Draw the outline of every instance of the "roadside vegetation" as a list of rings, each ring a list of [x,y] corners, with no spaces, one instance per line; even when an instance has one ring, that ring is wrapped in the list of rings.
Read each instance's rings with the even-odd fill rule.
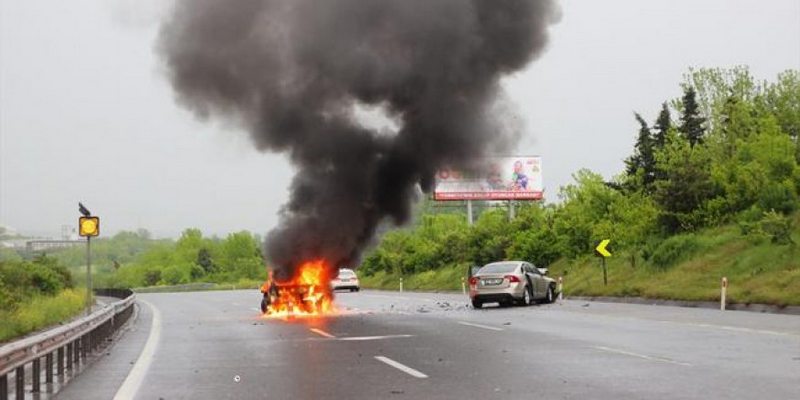
[[[509,223],[506,210],[485,203],[475,224],[469,227],[462,211],[439,211],[429,203],[423,205],[415,226],[390,233],[367,255],[360,269],[364,286],[396,289],[401,275],[407,289],[460,289],[460,279],[470,266],[505,259],[523,259],[551,268],[553,275],[565,275],[569,294],[628,296],[679,299],[715,300],[718,296],[720,276],[731,279],[731,301],[800,304],[800,262],[798,220],[800,184],[800,71],[790,70],[780,74],[773,82],[757,82],[744,67],[729,69],[690,70],[681,86],[682,97],[664,102],[653,119],[633,114],[639,126],[632,153],[625,161],[626,170],[610,181],[584,168],[573,175],[574,183],[560,189],[557,204],[518,204],[516,218]],[[604,238],[611,238],[613,256],[609,262],[609,286],[603,286],[599,261],[592,256],[594,246]]]
[[[152,240],[147,231],[131,232],[122,232],[110,238],[101,238],[92,241],[93,263],[93,278],[96,287],[124,288],[136,288],[156,286],[178,286],[194,283],[214,283],[218,288],[241,287],[257,287],[266,277],[265,264],[260,251],[261,238],[245,231],[233,233],[224,238],[204,237],[199,229],[186,229],[177,240],[166,239]],[[85,283],[85,247],[80,246],[59,251],[53,255],[66,264],[78,285]]]
[[[15,260],[0,260],[0,342],[64,321],[80,313],[85,307],[85,292],[74,289],[70,273],[56,259],[48,257],[37,257],[31,261]]]

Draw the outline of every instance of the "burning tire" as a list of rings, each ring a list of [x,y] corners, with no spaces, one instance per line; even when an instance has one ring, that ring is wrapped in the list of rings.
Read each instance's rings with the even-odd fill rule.
[[[262,297],[262,298],[260,306],[262,314],[267,312],[269,307],[269,299],[266,295]]]

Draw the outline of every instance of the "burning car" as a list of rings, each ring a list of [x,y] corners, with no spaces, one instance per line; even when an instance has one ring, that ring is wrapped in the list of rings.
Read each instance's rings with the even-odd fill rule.
[[[297,268],[295,275],[289,281],[278,281],[271,276],[261,287],[262,296],[261,305],[261,313],[270,316],[305,315],[318,315],[333,311],[332,301],[333,295],[329,285],[329,269],[324,261],[313,261],[304,263]]]

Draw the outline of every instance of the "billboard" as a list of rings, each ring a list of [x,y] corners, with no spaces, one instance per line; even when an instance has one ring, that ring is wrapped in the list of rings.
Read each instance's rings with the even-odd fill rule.
[[[434,190],[434,199],[439,201],[460,200],[541,200],[543,196],[541,156],[514,156],[512,157],[494,157],[485,159],[480,163],[483,167],[469,174],[450,168],[441,169],[436,176],[436,182]]]

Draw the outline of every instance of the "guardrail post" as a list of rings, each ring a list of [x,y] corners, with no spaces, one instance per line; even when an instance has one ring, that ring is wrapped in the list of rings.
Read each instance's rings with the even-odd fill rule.
[[[56,356],[57,358],[57,373],[59,376],[63,376],[64,372],[64,348],[63,346],[58,348]]]
[[[81,340],[80,338],[76,338],[73,343],[73,361],[76,365],[80,363],[80,348]]]
[[[24,365],[16,368],[15,377],[16,382],[15,386],[16,398],[18,400],[24,400],[25,394],[24,395],[25,383],[25,378]]]
[[[40,392],[41,372],[41,363],[40,358],[35,358],[32,363],[32,393],[36,393]]]
[[[90,337],[91,339],[91,335],[92,334],[88,333],[81,337],[81,358],[85,361],[87,357],[87,353],[89,353],[91,342]]]
[[[72,367],[73,361],[73,343],[71,342],[66,345],[67,349],[66,350],[66,369],[68,370],[72,370],[73,366]]]
[[[8,400],[8,380],[7,375],[4,375],[0,376],[0,400]]]
[[[48,385],[49,384],[53,383],[53,352],[49,353],[45,356],[45,366],[46,370],[45,377],[45,381]]]

